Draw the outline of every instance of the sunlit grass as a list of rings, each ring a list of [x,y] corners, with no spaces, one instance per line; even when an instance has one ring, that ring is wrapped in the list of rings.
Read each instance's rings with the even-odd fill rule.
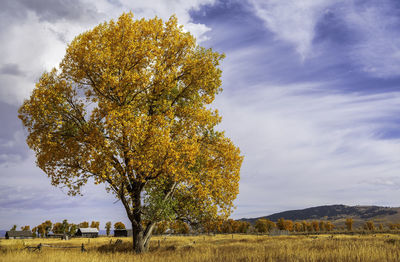
[[[157,236],[152,238],[150,252],[138,255],[131,252],[132,240],[128,238],[122,238],[123,244],[115,245],[116,238],[101,237],[96,239],[74,239],[66,241],[55,239],[9,240],[0,240],[0,261],[58,261],[62,262],[79,261],[87,262],[92,261],[169,261],[173,262],[186,261],[323,261],[400,261],[400,239],[399,235],[378,234],[376,235],[363,235],[357,236],[343,235],[295,236],[265,236],[243,235],[191,236],[184,237],[174,236]],[[40,243],[61,247],[85,245],[87,252],[82,253],[79,248],[68,249],[43,247],[41,251],[32,252],[23,248],[27,246],[36,246]]]

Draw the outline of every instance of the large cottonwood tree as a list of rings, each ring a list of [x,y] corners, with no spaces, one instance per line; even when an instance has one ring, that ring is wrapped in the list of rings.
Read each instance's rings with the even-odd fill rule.
[[[122,203],[132,224],[134,250],[139,253],[147,250],[152,231],[157,222],[166,219],[181,219],[194,222],[219,215],[229,215],[233,207],[233,201],[238,193],[239,174],[242,161],[239,149],[215,127],[221,120],[217,110],[211,109],[209,105],[221,90],[221,71],[218,66],[223,55],[197,45],[194,37],[182,30],[174,16],[164,23],[160,18],[134,20],[132,14],[124,14],[116,21],[106,22],[76,37],[69,45],[58,70],[43,73],[30,98],[26,100],[19,110],[19,116],[28,131],[27,144],[36,152],[37,164],[51,179],[53,185],[67,187],[72,195],[80,194],[80,188],[92,179],[96,184],[103,183]]]

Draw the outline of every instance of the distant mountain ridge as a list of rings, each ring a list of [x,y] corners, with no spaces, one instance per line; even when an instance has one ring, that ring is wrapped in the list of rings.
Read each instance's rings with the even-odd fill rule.
[[[377,219],[391,221],[398,219],[400,220],[400,208],[389,207],[373,206],[357,206],[335,205],[328,205],[324,206],[320,206],[314,207],[298,210],[291,210],[277,213],[266,216],[259,217],[255,218],[244,218],[240,220],[247,221],[251,223],[255,223],[255,221],[261,218],[268,219],[275,222],[280,218],[296,221],[301,220],[328,220],[332,221],[341,220],[347,218],[352,218],[360,220],[366,220]]]

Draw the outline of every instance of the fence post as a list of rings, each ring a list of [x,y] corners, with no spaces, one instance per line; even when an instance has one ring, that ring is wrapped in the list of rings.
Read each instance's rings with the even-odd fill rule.
[[[82,242],[81,248],[81,252],[85,252],[86,250],[83,243]]]

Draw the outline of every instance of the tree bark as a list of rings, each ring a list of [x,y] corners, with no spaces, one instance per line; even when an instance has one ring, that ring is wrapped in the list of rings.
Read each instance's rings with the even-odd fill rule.
[[[125,208],[132,225],[133,249],[136,253],[143,253],[149,250],[149,246],[151,235],[156,223],[155,221],[150,221],[144,226],[142,222],[142,212],[141,193],[144,187],[144,183],[132,183],[132,185],[128,190],[131,195],[131,199],[133,208],[131,209],[128,203],[123,194],[120,195],[120,198]],[[164,199],[165,200],[170,197],[175,188],[176,184],[175,182],[169,191],[166,195]]]
[[[144,185],[143,183],[133,184],[132,190],[132,194],[133,208],[130,218],[132,226],[133,250],[137,253],[143,253],[147,251],[149,247],[149,242],[154,225],[153,221],[144,227],[142,222],[142,213],[141,192]]]
[[[137,221],[133,221],[135,222],[132,222],[132,229],[133,245],[133,249],[136,253],[140,253],[147,252],[149,248],[149,246],[150,240],[155,223],[153,222],[149,223],[145,229],[143,227],[141,224],[137,223]]]
[[[145,247],[144,238],[144,232],[143,228],[139,223],[139,226],[138,227],[136,222],[133,222],[132,225],[133,246],[133,250],[137,253],[142,253],[147,251]]]

